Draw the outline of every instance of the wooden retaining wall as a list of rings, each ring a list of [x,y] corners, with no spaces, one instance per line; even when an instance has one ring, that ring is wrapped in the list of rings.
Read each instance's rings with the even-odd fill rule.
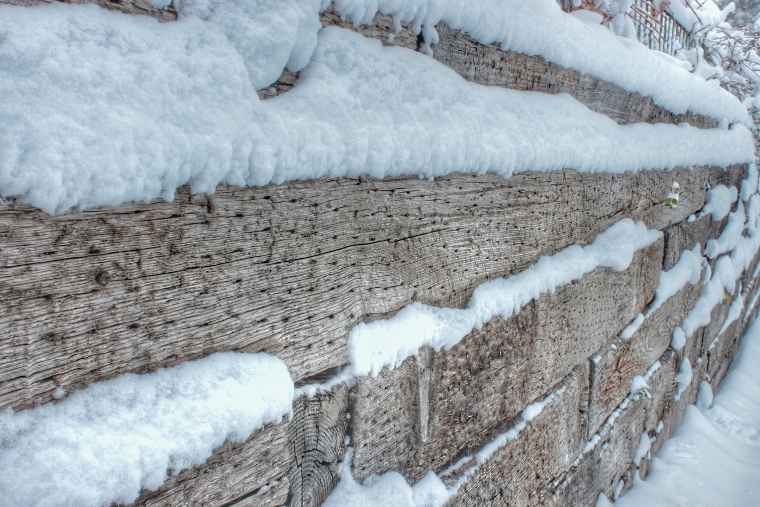
[[[717,388],[735,354],[745,318],[740,319],[715,341],[731,301],[713,311],[713,324],[697,332],[680,352],[670,348],[671,333],[695,303],[702,285],[685,288],[651,316],[628,342],[617,338],[624,327],[651,302],[661,269],[670,269],[683,251],[719,235],[724,223],[686,219],[704,206],[707,188],[720,184],[739,186],[747,167],[728,168],[696,167],[617,174],[586,174],[572,170],[519,173],[509,179],[464,172],[426,182],[416,178],[331,178],[255,188],[220,186],[214,195],[195,195],[181,188],[174,200],[83,211],[52,217],[15,199],[0,201],[0,407],[21,410],[51,402],[58,386],[70,391],[127,372],[145,372],[226,350],[273,353],[285,362],[298,386],[327,380],[347,362],[347,335],[358,322],[388,317],[413,301],[461,308],[480,282],[521,272],[539,258],[574,244],[584,244],[621,218],[633,218],[664,232],[663,239],[639,252],[624,273],[600,269],[532,303],[511,319],[495,319],[448,351],[423,350],[398,368],[295,401],[292,418],[259,430],[242,444],[226,444],[204,465],[173,476],[159,491],[145,491],[136,505],[318,506],[334,487],[347,444],[354,449],[353,474],[358,480],[394,469],[413,481],[434,469],[450,486],[467,477],[451,505],[594,505],[598,494],[629,487],[637,467],[646,475],[647,463],[632,463],[642,431],[650,434],[656,450],[673,431],[703,378]],[[432,55],[473,81],[521,89],[571,93],[591,108],[621,121],[686,121],[705,128],[716,123],[703,117],[671,115],[647,99],[539,59],[477,44],[465,34],[440,27],[441,41]],[[523,408],[537,400],[547,400],[545,410],[479,468],[468,458],[516,423]],[[684,356],[694,365],[695,379],[681,400],[674,400],[675,376]],[[650,397],[630,397],[630,382],[658,360],[661,366],[649,377]],[[380,17],[374,25],[357,29],[389,44],[390,20]],[[674,209],[664,205],[673,180],[681,185],[681,204]],[[286,92],[298,79],[288,74],[263,96]],[[392,42],[416,49],[417,36],[404,30]],[[133,13],[139,2],[98,2]],[[759,283],[745,274],[744,293],[753,294]],[[329,12],[322,15],[324,24],[344,23]]]

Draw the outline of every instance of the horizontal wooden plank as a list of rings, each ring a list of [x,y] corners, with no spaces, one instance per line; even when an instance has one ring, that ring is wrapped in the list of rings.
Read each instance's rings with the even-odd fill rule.
[[[57,385],[70,389],[128,371],[146,371],[222,350],[269,351],[284,359],[297,382],[345,363],[346,335],[355,323],[394,311],[413,301],[462,306],[478,283],[523,269],[540,256],[589,239],[625,216],[646,220],[650,226],[663,228],[684,218],[703,205],[705,184],[742,174],[742,166],[727,173],[719,168],[618,174],[585,174],[572,171],[520,174],[508,179],[487,175],[455,175],[426,182],[416,178],[372,179],[329,179],[253,188],[220,187],[211,199],[182,189],[173,202],[130,205],[54,217],[10,200],[0,205],[0,340],[0,407],[23,407],[50,400]],[[689,199],[673,211],[662,204],[674,178],[689,192]]]
[[[452,506],[469,506],[478,507],[487,505],[534,506],[536,492],[553,477],[566,470],[580,454],[584,445],[585,425],[584,411],[588,395],[588,369],[585,365],[576,368],[556,387],[556,391],[549,395],[540,414],[530,421],[518,436],[494,452],[484,463],[474,470],[475,462],[462,461],[461,466],[443,475],[443,480],[451,485],[460,480],[466,480],[448,504]]]
[[[460,174],[425,182],[416,178],[370,179],[330,179],[253,188],[220,187],[210,199],[182,188],[173,202],[129,205],[54,217],[11,200],[0,204],[0,362],[0,407],[25,407],[50,400],[57,385],[69,389],[129,371],[144,371],[225,350],[275,353],[286,362],[296,382],[345,364],[347,332],[358,322],[395,311],[414,301],[453,306],[464,305],[474,287],[488,279],[522,270],[542,255],[588,240],[622,217],[638,218],[659,229],[682,220],[703,205],[705,184],[738,178],[745,170],[739,165],[730,171],[702,168],[619,174],[587,174],[570,171],[520,174],[508,179],[490,175]],[[687,198],[675,211],[662,204],[673,179],[679,181]]]

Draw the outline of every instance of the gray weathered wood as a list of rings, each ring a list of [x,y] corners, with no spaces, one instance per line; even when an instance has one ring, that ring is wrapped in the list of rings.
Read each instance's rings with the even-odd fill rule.
[[[693,286],[687,286],[672,297],[644,321],[639,330],[628,339],[618,337],[596,355],[591,363],[591,401],[589,409],[589,435],[595,433],[607,418],[629,393],[633,378],[638,375],[644,375],[649,367],[670,347],[673,330],[680,325],[698,298],[701,288],[701,284]]]
[[[205,465],[190,469],[171,478],[156,492],[147,492],[134,504],[148,506],[207,505],[219,506],[245,500],[262,507],[272,507],[283,505],[288,497],[289,484],[286,472],[291,460],[287,427],[287,422],[276,425],[271,425],[255,433],[245,442],[241,444],[226,443],[222,448],[217,450]]]
[[[594,506],[598,496],[602,492],[612,499],[614,491],[621,481],[623,489],[630,488],[636,467],[633,460],[642,432],[652,433],[651,423],[647,417],[647,411],[652,410],[661,412],[667,393],[672,387],[672,380],[675,376],[673,355],[663,357],[662,365],[648,380],[653,393],[652,397],[639,396],[629,399],[616,410],[614,420],[609,419],[595,435],[594,442],[570,468],[541,491],[534,505],[541,505],[557,507],[572,506]]]
[[[388,470],[399,470],[412,480],[419,480],[429,470],[437,470],[463,453],[474,451],[506,421],[516,416],[526,405],[543,394],[622,330],[626,323],[642,310],[653,296],[662,263],[662,240],[637,253],[629,269],[622,272],[600,269],[528,305],[511,319],[497,319],[474,331],[452,349],[433,353],[427,369],[429,377],[429,415],[424,438],[419,438],[421,405],[418,394],[420,382],[416,358],[410,358],[401,368],[383,371],[377,378],[361,378],[357,387],[357,397],[352,410],[352,431],[356,449],[354,457],[354,475],[359,479]]]
[[[534,499],[538,490],[571,465],[580,454],[584,445],[585,425],[584,411],[588,396],[588,366],[579,366],[553,389],[556,394],[548,399],[541,413],[533,419],[517,437],[499,449],[475,471],[447,505],[454,506],[474,506],[497,505],[524,506],[537,505]],[[471,467],[475,464],[473,460],[461,467],[444,474],[442,479],[450,485],[456,482],[463,473],[472,473]]]
[[[0,204],[0,372],[0,406],[26,407],[49,400],[59,384],[68,390],[128,371],[145,371],[224,350],[269,351],[284,359],[297,382],[344,364],[349,328],[363,320],[392,312],[413,301],[462,306],[475,286],[487,279],[523,270],[538,257],[587,240],[624,216],[642,219],[653,227],[663,228],[684,218],[704,204],[704,183],[741,177],[742,165],[728,171],[704,169],[613,174],[584,174],[571,171],[520,174],[508,179],[487,175],[455,175],[426,182],[417,178],[369,179],[329,179],[253,188],[220,187],[210,199],[182,188],[173,202],[128,205],[54,217],[11,200]],[[674,211],[662,205],[672,180],[677,178],[689,199]]]

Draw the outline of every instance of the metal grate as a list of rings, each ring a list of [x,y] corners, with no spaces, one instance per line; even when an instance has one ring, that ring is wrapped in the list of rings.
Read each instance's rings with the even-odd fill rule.
[[[681,25],[667,12],[659,12],[656,8],[653,0],[634,0],[632,7],[628,15],[633,20],[639,41],[651,49],[661,51],[673,55],[680,48],[692,48],[695,44],[691,32]],[[557,0],[564,11],[573,11],[572,0]]]

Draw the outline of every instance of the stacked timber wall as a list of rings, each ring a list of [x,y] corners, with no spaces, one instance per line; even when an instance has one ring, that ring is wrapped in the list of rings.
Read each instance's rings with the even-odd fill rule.
[[[0,408],[26,409],[54,401],[59,386],[68,392],[126,372],[146,372],[220,351],[270,352],[285,361],[298,387],[324,382],[346,365],[348,333],[359,322],[388,317],[414,301],[461,308],[482,281],[522,272],[539,258],[574,244],[584,244],[622,218],[633,218],[665,233],[660,241],[639,252],[624,273],[601,269],[531,303],[511,319],[495,319],[446,352],[424,349],[395,369],[296,398],[291,418],[259,430],[242,444],[226,444],[204,465],[175,475],[157,491],[146,491],[136,505],[316,506],[335,486],[348,445],[353,448],[353,475],[359,480],[394,469],[413,482],[432,469],[449,485],[462,484],[451,505],[593,505],[599,493],[610,495],[631,485],[634,472],[646,475],[647,461],[634,462],[642,433],[652,437],[655,451],[672,432],[702,379],[717,388],[736,352],[743,324],[757,309],[745,308],[742,317],[720,334],[731,300],[715,308],[710,325],[697,331],[680,351],[670,347],[672,333],[694,306],[704,282],[683,289],[649,317],[629,340],[618,338],[625,327],[652,302],[661,271],[671,269],[683,251],[718,236],[726,221],[687,220],[704,206],[707,189],[720,184],[737,188],[748,168],[738,165],[727,170],[701,166],[620,174],[587,174],[571,170],[518,174],[509,179],[464,173],[428,181],[411,178],[332,178],[255,188],[219,187],[213,196],[194,195],[189,188],[180,189],[175,200],[76,212],[53,217],[15,200],[0,201]],[[705,117],[671,115],[648,99],[536,58],[478,44],[464,34],[440,27],[441,41],[432,55],[475,82],[556,93],[567,91],[592,108],[625,123],[635,121],[687,122],[706,128],[717,123]],[[678,400],[676,376],[684,357],[694,366],[694,379]],[[516,425],[522,430],[480,463],[473,457]],[[379,17],[375,25],[356,29],[389,42],[390,20]],[[281,94],[297,83],[297,75],[288,75],[261,96]],[[681,185],[681,202],[675,209],[665,205],[673,180]],[[647,376],[648,397],[629,393],[636,375]],[[543,400],[546,408],[526,424],[522,412],[529,404]],[[417,48],[417,36],[404,30],[392,42]],[[741,295],[755,294],[759,284],[745,273]],[[344,23],[329,11],[322,16],[325,24]],[[101,2],[131,12],[130,2]]]

